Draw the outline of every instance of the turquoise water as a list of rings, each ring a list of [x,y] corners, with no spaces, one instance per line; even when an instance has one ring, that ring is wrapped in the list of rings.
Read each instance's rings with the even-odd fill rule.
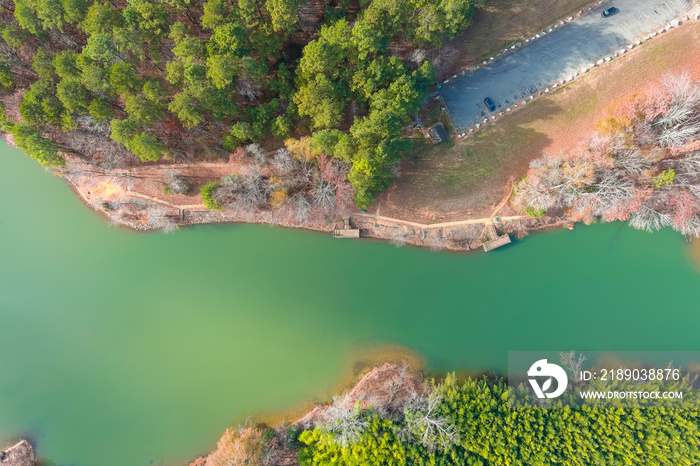
[[[39,165],[13,148],[0,147],[0,370],[0,440],[27,433],[35,438],[41,455],[59,466],[180,464],[212,449],[225,427],[255,414],[289,409],[309,400],[322,400],[343,377],[348,360],[357,350],[385,343],[403,345],[425,356],[430,370],[505,368],[508,350],[566,349],[589,350],[696,350],[700,278],[682,237],[670,231],[647,234],[616,223],[534,235],[493,253],[455,254],[396,247],[382,242],[333,240],[330,235],[246,225],[214,225],[184,229],[172,234],[139,234],[110,228],[102,217],[83,206],[60,178],[45,173]]]

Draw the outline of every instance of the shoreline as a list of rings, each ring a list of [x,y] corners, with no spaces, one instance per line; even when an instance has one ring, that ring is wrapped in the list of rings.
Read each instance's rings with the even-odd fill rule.
[[[448,222],[439,222],[432,224],[422,224],[409,220],[390,218],[368,213],[349,213],[351,226],[362,230],[359,239],[368,239],[391,243],[398,247],[406,246],[458,253],[465,253],[480,250],[483,243],[480,237],[483,230],[489,223],[498,227],[499,232],[515,236],[519,240],[531,233],[565,228],[575,222],[568,218],[557,216],[546,216],[539,218],[516,214],[510,201],[510,189],[508,194],[494,210],[494,217],[502,209],[507,211],[508,215],[496,223],[486,218],[465,218]],[[85,195],[91,187],[77,184],[57,169],[52,169],[51,173],[63,179],[83,206],[101,215],[110,226],[134,233],[143,233],[163,231],[170,232],[183,227],[223,224],[249,224],[329,234],[335,229],[342,226],[342,219],[318,219],[314,222],[294,222],[277,219],[267,211],[243,214],[207,210],[202,204],[201,210],[187,210],[187,217],[185,221],[173,222],[173,229],[164,229],[162,225],[150,225],[142,223],[120,221],[113,213],[99,204],[109,203],[107,199],[90,199]],[[146,205],[149,197],[137,191],[126,191],[126,196]],[[154,198],[150,205],[164,202]],[[16,148],[12,141],[5,138],[8,145]],[[171,213],[166,215],[171,218],[179,217]],[[454,227],[448,225],[458,224]],[[171,166],[176,168],[177,164]]]
[[[385,360],[365,367],[361,372],[353,376],[355,382],[342,388],[333,388],[333,397],[342,396],[366,409],[373,400],[386,396],[383,392],[393,385],[409,385],[419,392],[426,392],[431,377],[424,375],[421,370],[409,362]],[[268,419],[258,417],[234,428],[228,427],[219,441],[218,448],[206,455],[202,455],[193,460],[188,466],[206,466],[210,458],[218,458],[219,450],[222,450],[222,443],[245,443],[252,432],[265,430],[284,436],[292,429],[311,430],[325,419],[326,412],[334,403],[334,399],[309,404],[291,423],[284,418],[272,422]],[[298,450],[280,445],[281,452],[274,465],[298,466]],[[243,448],[239,449],[224,448],[228,459],[243,459],[250,454]],[[404,389],[403,397],[409,396],[409,390]]]
[[[483,243],[476,235],[472,237],[470,245],[441,244],[442,237],[427,235],[423,238],[397,238],[392,233],[393,225],[376,222],[373,226],[367,226],[367,222],[363,222],[363,226],[359,228],[361,239],[392,243],[397,247],[408,246],[461,253],[480,251]],[[198,226],[235,224],[256,225],[303,231],[311,233],[319,233],[331,234],[334,229],[342,225],[342,221],[338,220],[334,221],[330,220],[326,226],[303,224],[293,224],[264,219],[248,219],[233,215],[228,215],[215,212],[198,212],[197,219],[177,224],[178,228],[194,227]],[[566,227],[572,221],[564,218],[547,216],[540,218],[530,218],[501,223],[498,228],[504,233],[516,235],[517,239],[521,239],[531,233]],[[133,232],[156,232],[162,229],[157,227],[139,227],[122,223],[112,222],[113,217],[108,211],[98,208],[91,204],[82,196],[78,195],[82,203],[87,207],[100,214],[116,227]],[[349,215],[351,224],[355,224],[354,215]],[[478,223],[478,229],[483,230],[484,224]],[[522,223],[535,225],[523,227]],[[456,241],[467,241],[469,240],[460,238]],[[461,233],[467,229],[456,232]]]
[[[5,447],[0,451],[0,463],[7,466],[33,466],[37,465],[33,444],[35,442],[31,442],[22,436],[19,441],[6,442],[11,446]]]
[[[366,349],[359,349],[352,352],[348,357],[344,365],[341,378],[335,383],[328,385],[326,399],[309,400],[296,404],[288,409],[269,411],[262,411],[252,416],[256,423],[273,426],[286,422],[292,419],[298,420],[303,418],[317,406],[326,405],[331,402],[334,395],[352,390],[365,376],[375,368],[387,364],[397,365],[408,364],[414,373],[422,375],[426,378],[432,378],[441,379],[440,372],[427,372],[427,359],[412,349],[396,344],[380,344]]]
[[[310,221],[302,222],[276,217],[274,211],[269,210],[245,213],[224,212],[208,210],[203,206],[194,210],[191,205],[184,206],[168,203],[160,199],[153,199],[137,191],[125,191],[118,196],[88,198],[94,187],[77,184],[55,169],[55,174],[64,180],[84,206],[100,214],[113,226],[134,232],[173,231],[182,227],[215,224],[255,224],[329,234],[344,224],[342,218],[316,218]],[[500,233],[512,235],[519,239],[532,232],[563,226],[570,223],[569,219],[552,216],[537,218],[515,214],[507,195],[493,213],[495,218],[501,210],[506,210],[507,215],[496,222],[486,218],[465,218],[449,222],[440,222],[432,224],[422,224],[408,220],[389,218],[367,213],[347,213],[344,217],[349,218],[350,226],[360,230],[358,239],[371,239],[390,242],[398,247],[406,245],[416,247],[455,252],[467,252],[480,249],[484,242],[483,231],[489,225],[494,225]],[[133,203],[148,208],[160,208],[160,221],[155,224],[149,224],[145,214],[140,215],[138,221],[125,221],[117,216],[118,210],[111,211],[104,206],[116,201],[127,203]]]

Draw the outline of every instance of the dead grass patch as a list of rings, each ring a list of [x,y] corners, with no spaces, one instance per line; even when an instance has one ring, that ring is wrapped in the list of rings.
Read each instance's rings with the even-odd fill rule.
[[[458,49],[459,57],[455,63],[453,69],[459,69],[474,64],[503,49],[521,37],[530,36],[559,20],[577,12],[591,2],[579,0],[487,0],[482,7],[477,7],[472,25],[459,37],[447,44]]]

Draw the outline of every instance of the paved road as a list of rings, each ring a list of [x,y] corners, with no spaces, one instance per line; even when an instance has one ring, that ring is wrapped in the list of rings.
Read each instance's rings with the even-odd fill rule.
[[[491,114],[483,101],[488,95],[496,103],[497,111],[519,101],[535,92],[571,75],[638,38],[662,27],[691,8],[691,0],[615,0],[601,6],[588,15],[558,29],[462,78],[444,85],[440,92],[453,118],[455,125],[460,129],[471,125]],[[612,6],[617,7],[620,12],[608,18],[602,18],[600,12]]]

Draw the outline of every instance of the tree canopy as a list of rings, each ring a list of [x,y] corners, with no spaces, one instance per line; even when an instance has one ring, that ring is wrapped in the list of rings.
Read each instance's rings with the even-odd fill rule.
[[[8,63],[24,59],[17,52],[30,40],[34,78],[23,96],[20,108],[23,119],[41,133],[55,128],[70,132],[86,122],[82,115],[100,125],[108,125],[114,139],[145,161],[155,160],[198,142],[221,154],[245,144],[269,141],[273,148],[292,133],[323,141],[323,152],[351,165],[348,176],[356,190],[356,205],[363,207],[392,182],[395,165],[408,148],[401,129],[422,102],[434,77],[430,61],[415,64],[404,59],[412,48],[437,46],[461,33],[469,24],[473,14],[473,0],[375,0],[351,9],[346,1],[327,5],[323,15],[309,15],[310,4],[300,8],[300,0],[205,0],[202,4],[188,0],[129,0],[120,3],[104,0],[14,0],[14,11],[0,12],[5,18],[1,38],[17,55],[0,63],[0,90],[10,88],[15,81]],[[401,42],[407,52],[389,54],[389,46]]]
[[[312,430],[303,431],[299,438],[304,443],[299,456],[301,465],[358,465],[365,464],[401,466],[408,465],[507,465],[511,464],[583,466],[619,464],[654,464],[663,465],[692,464],[700,460],[700,433],[697,422],[699,403],[698,397],[683,401],[693,405],[687,409],[664,407],[580,407],[580,398],[567,392],[567,407],[559,400],[553,407],[511,407],[508,400],[512,393],[505,382],[469,379],[460,383],[452,373],[443,382],[433,385],[429,396],[409,398],[396,414],[370,405],[365,411],[351,405],[344,408],[336,401],[327,414],[328,421]],[[690,384],[689,380],[681,380],[675,387],[662,389],[677,390]]]

